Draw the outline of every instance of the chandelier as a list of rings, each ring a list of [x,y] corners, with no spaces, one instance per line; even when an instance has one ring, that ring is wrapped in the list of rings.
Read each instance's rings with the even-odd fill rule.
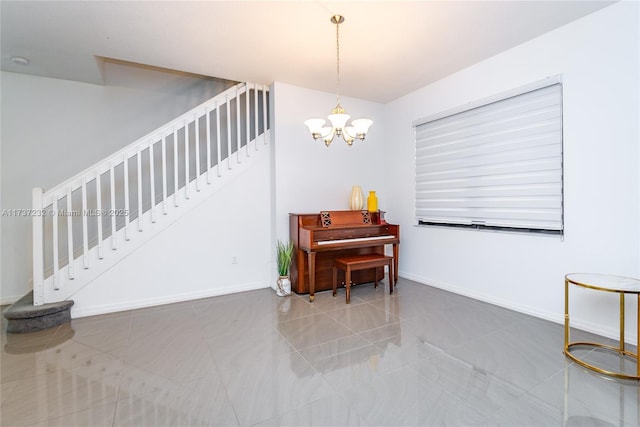
[[[308,119],[304,123],[308,128],[314,140],[322,138],[328,148],[335,136],[339,137],[341,136],[350,147],[356,138],[363,141],[369,128],[373,124],[372,120],[366,119],[357,119],[352,121],[350,125],[346,125],[350,118],[345,109],[340,106],[340,55],[339,32],[339,24],[344,23],[344,17],[340,15],[335,15],[331,17],[331,22],[336,24],[336,45],[337,59],[336,63],[337,77],[336,81],[337,91],[337,102],[336,106],[328,117],[331,127],[325,126],[325,119],[318,118]]]

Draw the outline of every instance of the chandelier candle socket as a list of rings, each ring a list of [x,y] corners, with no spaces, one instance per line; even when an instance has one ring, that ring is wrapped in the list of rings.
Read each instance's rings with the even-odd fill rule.
[[[328,117],[331,127],[325,126],[326,120],[319,118],[308,119],[304,123],[308,128],[311,134],[314,139],[322,138],[327,148],[336,136],[341,136],[350,147],[355,139],[364,140],[369,128],[373,124],[372,120],[366,119],[354,119],[348,127],[347,123],[350,118],[346,111],[340,104],[340,61],[339,24],[344,22],[344,17],[340,15],[335,15],[331,17],[331,22],[336,25],[336,37],[337,79],[336,83],[337,89],[337,102],[336,106]]]

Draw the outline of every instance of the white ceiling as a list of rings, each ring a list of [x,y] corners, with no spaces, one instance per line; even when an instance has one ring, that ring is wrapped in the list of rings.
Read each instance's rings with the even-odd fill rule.
[[[226,79],[267,84],[277,81],[329,92],[336,91],[335,26],[328,20],[335,13],[345,15],[345,22],[340,26],[341,76],[341,94],[379,102],[387,102],[468,66],[609,5],[610,1],[288,1],[13,1],[1,0],[0,5],[2,70],[101,84],[102,80],[100,57],[109,58]],[[11,56],[22,56],[31,60],[28,66],[14,65]]]

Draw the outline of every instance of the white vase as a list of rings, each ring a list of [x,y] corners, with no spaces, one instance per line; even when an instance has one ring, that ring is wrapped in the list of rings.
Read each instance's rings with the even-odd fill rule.
[[[364,203],[364,197],[360,186],[353,186],[351,191],[350,200],[349,206],[351,210],[362,210]]]
[[[280,276],[277,281],[276,284],[276,292],[277,296],[287,296],[291,294],[291,284],[290,280],[288,276]]]

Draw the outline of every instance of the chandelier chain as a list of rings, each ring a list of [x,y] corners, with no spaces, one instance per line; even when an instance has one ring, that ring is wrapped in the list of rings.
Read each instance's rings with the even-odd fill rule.
[[[340,55],[339,32],[339,22],[337,22],[336,25],[336,56],[337,60],[336,65],[337,72],[336,75],[337,75],[336,82],[337,90],[336,88],[337,98],[337,105],[340,105]]]

